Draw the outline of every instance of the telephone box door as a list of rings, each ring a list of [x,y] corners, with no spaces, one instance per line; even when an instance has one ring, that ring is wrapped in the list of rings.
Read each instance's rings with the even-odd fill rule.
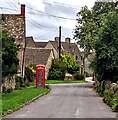
[[[37,65],[36,68],[36,87],[38,88],[39,87],[43,87],[44,89],[45,85],[45,66],[43,65]]]

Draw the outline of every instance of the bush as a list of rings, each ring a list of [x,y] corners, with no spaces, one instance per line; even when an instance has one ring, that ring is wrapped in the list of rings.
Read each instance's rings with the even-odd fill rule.
[[[20,87],[24,87],[24,81],[22,76],[16,76],[16,89],[19,89]]]
[[[66,66],[64,63],[65,62],[63,62],[58,59],[53,59],[51,68],[50,69],[48,74],[48,78],[46,79],[53,80],[61,80],[59,79],[64,80],[65,76]]]
[[[83,75],[78,72],[74,74],[74,79],[77,80],[84,80],[85,79],[84,75]]]
[[[30,86],[30,82],[27,80],[26,79],[25,84],[28,88]]]
[[[100,95],[101,96],[103,97],[104,96],[103,85],[104,82],[101,83],[97,81],[95,84],[94,89],[95,87],[96,93],[97,91]]]
[[[52,68],[54,69],[50,69],[48,76],[48,78],[46,79],[51,80],[64,80],[65,76],[65,72],[61,71],[63,70]]]
[[[27,81],[32,82],[34,81],[34,74],[30,68],[28,67],[26,67],[25,70],[25,80],[29,80]]]
[[[118,111],[118,84],[114,83],[112,83],[111,88],[107,90],[104,91],[104,96],[103,100],[111,107],[113,111]]]
[[[118,99],[114,98],[113,100],[112,98],[111,104],[113,112],[114,111],[118,111]]]
[[[105,102],[109,105],[111,106],[111,102],[113,97],[114,92],[110,89],[109,90],[105,90],[104,93],[104,99],[103,97],[104,102]]]

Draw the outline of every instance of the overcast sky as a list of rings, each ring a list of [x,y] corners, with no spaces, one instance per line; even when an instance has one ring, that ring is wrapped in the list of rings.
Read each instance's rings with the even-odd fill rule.
[[[66,37],[74,38],[73,37],[73,29],[75,28],[76,20],[76,13],[80,11],[81,7],[85,6],[86,4],[90,9],[94,4],[95,0],[0,0],[0,7],[3,7],[2,9],[0,8],[0,13],[15,14],[21,13],[20,12],[20,4],[26,4],[26,35],[29,36],[33,36],[34,40],[37,41],[43,41],[45,42],[49,40],[54,40],[52,39],[56,36],[58,36],[58,27],[61,26],[62,26],[62,40]]]

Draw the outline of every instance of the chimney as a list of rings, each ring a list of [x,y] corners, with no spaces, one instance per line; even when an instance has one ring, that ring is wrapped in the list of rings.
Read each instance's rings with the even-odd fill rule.
[[[21,16],[24,17],[25,17],[25,4],[21,4]]]
[[[59,42],[59,37],[55,37],[55,39],[54,37],[55,41]]]
[[[70,40],[71,40],[68,36],[66,39],[65,37],[65,42],[69,44],[70,44]]]

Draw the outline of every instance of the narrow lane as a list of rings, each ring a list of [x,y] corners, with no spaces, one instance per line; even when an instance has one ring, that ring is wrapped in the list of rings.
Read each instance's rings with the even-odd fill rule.
[[[103,102],[101,98],[97,96],[96,92],[92,89],[91,84],[93,83],[84,83],[80,84],[77,84],[51,85],[52,89],[50,93],[47,95],[40,98],[29,105],[26,106],[20,110],[15,112],[11,115],[7,116],[8,119],[8,117],[13,118],[116,118],[116,113],[113,113],[111,109],[105,104]]]

